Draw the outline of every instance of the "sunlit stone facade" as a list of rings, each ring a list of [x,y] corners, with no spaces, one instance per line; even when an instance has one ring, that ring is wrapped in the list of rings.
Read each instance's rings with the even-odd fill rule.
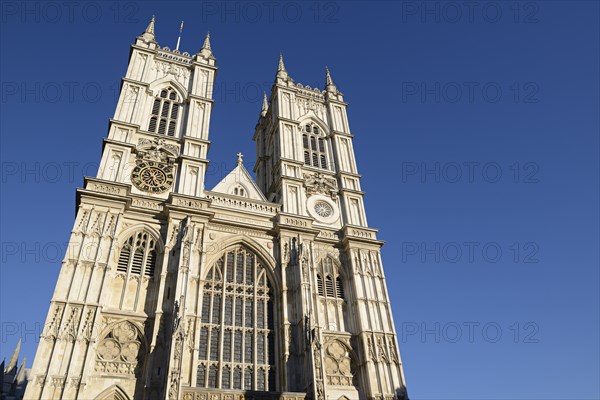
[[[26,399],[238,399],[406,399],[405,383],[380,253],[382,243],[368,224],[344,101],[327,70],[325,90],[304,86],[291,80],[281,57],[269,99],[266,95],[253,138],[256,143],[255,183],[238,154],[237,166],[212,191],[205,188],[213,85],[217,70],[208,35],[197,55],[159,47],[155,39],[153,20],[132,46],[129,64],[115,112],[110,124],[97,176],[85,178],[84,188],[77,191],[77,214],[27,388]]]

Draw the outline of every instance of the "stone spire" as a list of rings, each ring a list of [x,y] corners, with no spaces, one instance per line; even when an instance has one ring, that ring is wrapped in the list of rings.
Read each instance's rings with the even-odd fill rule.
[[[203,49],[211,50],[210,37],[210,32],[207,32],[207,34],[203,44]]]
[[[24,381],[25,377],[26,363],[27,360],[25,356],[18,370],[16,377],[16,382],[20,382]]]
[[[17,367],[18,363],[18,359],[20,351],[21,344],[21,340],[20,338],[15,349],[7,365],[5,370],[7,373],[11,373],[12,371],[16,372]]]
[[[202,57],[207,58],[213,58],[213,55],[210,40],[210,32],[207,32],[207,34],[203,43],[203,45],[199,53]]]
[[[155,41],[155,17],[153,14],[152,18],[144,32],[141,36],[142,39],[147,42],[151,42]]]
[[[277,73],[277,78],[286,79],[288,78],[288,74],[284,64],[283,56],[282,53],[280,53],[278,66]]]
[[[155,16],[153,15],[150,22],[149,23],[145,31],[145,33],[149,33],[153,35],[154,35],[155,31],[154,30],[155,20]]]
[[[264,92],[262,107],[261,112],[261,116],[264,117],[265,117],[268,110],[268,104],[266,92]]]
[[[330,72],[327,66],[326,67],[326,91],[330,92],[335,93],[337,92],[337,88],[332,80]]]

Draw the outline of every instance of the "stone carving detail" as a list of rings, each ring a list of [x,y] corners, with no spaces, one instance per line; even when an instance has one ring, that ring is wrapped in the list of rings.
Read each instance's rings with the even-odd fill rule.
[[[309,282],[309,268],[310,270],[308,252],[304,251],[303,252],[304,244],[305,243],[303,243],[299,245],[299,256],[303,280],[305,282]]]
[[[66,378],[62,376],[58,376],[56,377],[52,377],[52,383],[51,383],[54,388],[58,388],[60,389],[64,388],[64,386]]]
[[[188,387],[183,387],[183,400],[248,400],[252,399],[271,400],[304,400],[310,397],[303,393],[282,393],[268,392],[260,393],[260,396],[243,391],[229,391],[225,394],[221,389],[211,389]]]
[[[79,321],[80,315],[81,307],[75,306],[71,306],[68,311],[67,318],[64,322],[60,332],[59,338],[70,342],[74,342],[76,338],[77,334],[77,326]]]
[[[379,357],[382,361],[386,362],[390,362],[389,361],[385,347],[384,342],[382,337],[378,337],[377,340],[377,344]]]
[[[181,363],[184,345],[185,334],[184,333],[185,329],[182,325],[181,320],[181,316],[179,310],[179,306],[177,302],[175,302],[175,308],[173,314],[174,346],[173,369],[171,373],[168,396],[169,400],[174,400],[178,398],[179,387],[181,371]]]
[[[322,368],[321,355],[320,346],[316,345],[314,349],[314,363],[316,383],[316,398],[319,400],[325,400],[324,392],[322,372]]]
[[[108,222],[104,231],[104,237],[108,237],[112,239],[114,238],[116,230],[117,215],[115,214],[110,214],[110,216]]]
[[[326,345],[325,352],[325,368],[328,385],[343,386],[352,386],[353,376],[351,366],[351,358],[347,346],[338,340],[333,340]]]
[[[194,345],[195,323],[195,317],[189,317],[186,319],[185,328],[186,326],[185,335],[186,347],[189,351],[193,351],[195,349]]]
[[[271,214],[276,213],[279,208],[279,205],[273,205],[265,204],[257,200],[247,199],[241,200],[213,194],[208,194],[206,197],[211,200],[212,204],[222,206],[240,209],[243,209],[255,212],[266,214]]]
[[[121,187],[105,184],[101,184],[94,182],[90,182],[90,184],[85,188],[95,191],[109,194],[113,194],[118,195],[123,194],[123,191]]]
[[[283,246],[283,262],[287,267],[287,265],[290,261],[290,254],[289,243],[285,242]]]
[[[177,239],[179,234],[179,224],[173,224],[173,226],[170,238],[167,243],[167,248],[172,249],[176,244]]]
[[[82,216],[74,231],[76,233],[81,233],[85,232],[88,222],[89,218],[89,214],[88,210],[83,210],[82,215]]]
[[[323,378],[323,367],[321,355],[322,346],[320,341],[318,328],[311,329],[310,317],[308,315],[304,317],[304,325],[307,345],[312,348],[315,379],[315,398],[318,400],[325,400]]]
[[[100,212],[96,212],[96,217],[93,222],[87,233],[93,235],[100,237],[102,234],[102,230],[104,213]]]
[[[132,202],[132,206],[137,207],[158,211],[162,210],[162,205],[160,201],[156,201],[144,199],[133,198]]]
[[[337,186],[337,182],[335,179],[318,172],[312,174],[304,174],[304,186],[306,190],[307,196],[309,197],[315,194],[323,194],[329,197],[334,200],[337,199],[337,195],[338,191]]]
[[[368,350],[369,356],[373,361],[377,362],[378,360],[375,354],[374,350],[373,339],[372,337],[368,337],[367,340],[368,346]]]
[[[56,304],[56,306],[53,314],[51,320],[46,327],[42,337],[48,340],[56,340],[58,336],[59,330],[59,324],[64,308],[64,304]]]
[[[134,103],[137,101],[138,93],[139,93],[140,87],[136,86],[131,86],[131,85],[127,88],[126,95],[126,103],[130,103],[128,102]]]
[[[81,381],[81,377],[72,377],[70,381],[70,386],[76,389],[77,389],[80,387]]]
[[[184,269],[187,271],[189,264],[190,249],[194,241],[194,234],[195,232],[194,227],[191,223],[189,217],[183,221],[182,237],[181,241],[183,245],[182,252],[182,260],[181,264],[180,269]]]
[[[138,374],[143,360],[143,346],[137,328],[131,323],[127,321],[123,321],[115,326],[98,344],[95,370],[98,372],[111,374],[126,375]]]
[[[326,120],[325,106],[319,100],[315,100],[311,98],[303,98],[296,96],[296,105],[298,109],[298,115],[302,116],[309,112],[309,111],[313,111],[321,120]]]
[[[173,164],[179,155],[179,148],[175,145],[166,143],[165,139],[160,138],[148,139],[143,138],[139,140],[137,148],[137,155],[138,159],[142,159]]]
[[[92,339],[93,331],[93,327],[94,309],[87,309],[85,318],[80,333],[78,340],[82,340],[89,343]]]
[[[198,210],[206,208],[206,203],[202,202],[203,201],[190,200],[186,198],[173,197],[173,205],[180,206],[188,207],[194,209],[198,209]]]
[[[399,364],[399,359],[395,344],[393,338],[389,337],[391,338],[388,338],[388,346],[390,350],[391,359],[393,363]]]
[[[46,380],[46,375],[37,375],[36,378],[36,382],[40,388],[43,388],[45,386]]]
[[[168,63],[160,61],[157,61],[155,64],[153,69],[155,69],[159,72],[161,76],[172,75],[174,76],[176,80],[185,85],[190,76],[190,72],[188,68],[177,66],[172,63]],[[175,59],[178,61],[182,62],[183,59]]]

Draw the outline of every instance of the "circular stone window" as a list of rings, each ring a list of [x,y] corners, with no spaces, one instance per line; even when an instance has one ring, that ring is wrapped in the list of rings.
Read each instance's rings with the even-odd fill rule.
[[[319,222],[329,224],[333,223],[338,220],[339,216],[339,211],[337,205],[328,197],[321,195],[314,195],[309,198],[307,202],[307,207],[309,214]]]
[[[331,216],[333,214],[333,210],[332,206],[328,203],[324,201],[317,201],[314,206],[314,210],[316,214],[323,218],[327,218]]]

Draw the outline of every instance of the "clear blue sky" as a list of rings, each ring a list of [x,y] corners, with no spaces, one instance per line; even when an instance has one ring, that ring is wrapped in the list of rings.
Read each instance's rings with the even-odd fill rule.
[[[268,2],[75,2],[3,2],[1,17],[1,134],[2,178],[1,355],[8,357],[20,335],[25,339],[23,351],[31,363],[36,347],[36,332],[44,321],[75,212],[75,189],[82,186],[82,176],[95,174],[108,119],[113,114],[119,82],[126,69],[130,45],[155,13],[158,43],[174,48],[181,19],[186,20],[180,49],[195,54],[209,29],[219,69],[210,137],[213,143],[209,156],[214,166],[206,180],[209,188],[234,166],[236,152],[243,151],[250,166],[254,157],[253,131],[260,108],[260,93],[272,84],[279,52],[283,50],[288,71],[297,82],[323,87],[325,64],[350,105],[348,110],[366,201],[369,222],[386,242],[382,255],[411,399],[599,399],[599,5],[596,1],[376,2],[300,2],[272,5]]]

